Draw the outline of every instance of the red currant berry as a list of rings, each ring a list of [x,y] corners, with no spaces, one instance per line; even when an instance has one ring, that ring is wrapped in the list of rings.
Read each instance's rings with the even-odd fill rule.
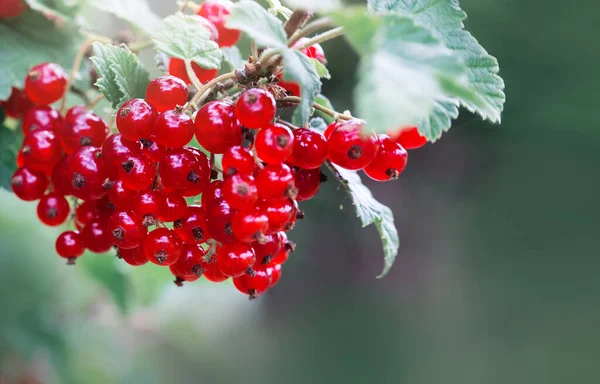
[[[280,279],[282,274],[282,268],[281,264],[276,264],[272,266],[267,267],[271,269],[271,282],[270,287],[272,287],[276,285]]]
[[[146,257],[154,264],[166,266],[174,264],[180,257],[182,252],[183,244],[176,232],[167,228],[157,228],[149,233],[144,242],[143,246]]]
[[[178,106],[182,106],[187,102],[188,96],[188,90],[184,81],[174,76],[163,76],[154,79],[150,82],[146,90],[146,100],[157,109],[158,112],[163,112],[174,109]]]
[[[151,189],[147,189],[138,192],[133,200],[133,205],[132,210],[136,213],[144,217],[143,225],[148,226],[154,225],[156,220],[164,209],[165,201],[165,197],[159,192]]]
[[[85,201],[80,204],[76,209],[75,214],[77,223],[83,226],[93,220],[99,219],[99,216],[95,202],[95,201],[91,200],[89,201]]]
[[[234,29],[229,29],[225,27],[226,18],[230,15],[230,10],[233,5],[230,1],[214,0],[209,0],[202,3],[197,13],[198,15],[203,17],[214,24],[218,31],[219,39],[218,38],[219,47],[229,47],[235,45],[241,36],[241,31]]]
[[[222,186],[224,181],[217,180],[210,183],[207,187],[203,193],[201,197],[202,206],[206,207],[213,204],[216,201],[224,200]]]
[[[211,236],[216,240],[224,244],[228,244],[237,242],[237,240],[233,233],[232,224],[233,218],[238,211],[234,209],[225,201],[221,200],[213,203],[205,207],[206,211],[207,229]]]
[[[290,253],[294,251],[296,246],[295,243],[288,241],[287,235],[283,232],[279,232],[278,234],[280,237],[282,246],[278,254],[271,260],[270,265],[280,265],[285,263],[288,259]]]
[[[320,44],[317,43],[303,49],[302,48],[302,53],[306,55],[307,57],[312,58],[317,60],[323,64],[326,64],[327,62],[324,51]],[[302,37],[295,43],[293,47],[296,48],[302,46],[310,40],[306,37]]]
[[[293,149],[293,135],[289,128],[281,124],[275,123],[258,131],[254,143],[258,157],[268,164],[279,164],[285,161],[290,155]]]
[[[234,112],[234,106],[224,101],[211,101],[203,106],[198,112],[195,117],[195,132],[197,140],[203,148],[210,152],[217,154],[222,154],[226,152],[228,148],[240,144],[242,137],[241,125],[237,119]]]
[[[74,119],[77,115],[84,114],[88,111],[84,105],[75,105],[68,110],[65,116],[66,119]]]
[[[247,295],[252,299],[256,298],[263,293],[270,287],[271,283],[271,277],[266,268],[261,267],[261,268],[256,269],[252,275],[245,274],[240,276],[233,279],[233,282],[237,290]]]
[[[265,234],[267,233],[269,225],[267,215],[261,210],[254,206],[240,211],[234,216],[232,223],[233,234],[242,242],[249,243],[256,241],[260,243],[267,241]]]
[[[218,267],[215,260],[209,262],[202,262],[203,275],[206,280],[218,283],[227,280],[229,277],[221,272]]]
[[[71,153],[82,147],[90,146],[101,147],[109,132],[108,126],[101,118],[89,110],[88,112],[70,115],[65,118],[65,123],[57,130],[63,149],[66,153]]]
[[[326,176],[321,172],[319,168],[306,170],[304,169],[298,169],[294,174],[295,185],[298,190],[296,198],[297,201],[303,201],[308,200],[315,196],[318,192],[320,188],[321,183],[326,180]]]
[[[143,224],[144,218],[140,215],[131,211],[121,211],[123,210],[115,212],[110,218],[107,227],[111,234],[113,243],[120,248],[128,249],[137,247],[141,245],[146,237],[148,230]]]
[[[109,136],[102,145],[102,161],[105,168],[110,168],[117,170],[131,155],[138,156],[142,154],[141,144],[138,142],[129,140],[119,133],[116,133]]]
[[[239,145],[231,147],[224,152],[222,159],[222,163],[223,173],[229,176],[234,174],[251,175],[255,168],[255,164],[254,157],[251,151]]]
[[[162,185],[168,188],[179,189],[184,189],[186,186],[187,178],[191,171],[196,161],[195,155],[191,152],[184,148],[169,151],[158,163],[158,171],[161,178]]]
[[[159,217],[162,221],[169,222],[173,222],[180,219],[186,215],[187,209],[187,203],[185,199],[181,194],[177,193],[170,193],[164,196],[164,205]]]
[[[63,224],[69,216],[70,211],[70,207],[67,200],[63,196],[53,192],[51,192],[40,199],[37,208],[37,215],[41,222],[49,226],[57,226]]]
[[[248,128],[255,129],[261,128],[271,122],[275,116],[276,110],[276,105],[275,100],[271,93],[261,88],[251,88],[242,93],[235,106],[235,113],[241,124]]]
[[[98,217],[102,220],[108,220],[116,210],[116,208],[112,202],[111,203],[107,195],[106,195],[101,198],[94,201],[96,206],[96,210],[98,214]]]
[[[31,68],[26,77],[24,90],[30,100],[39,105],[49,105],[60,99],[64,94],[67,81],[67,75],[60,65],[53,63],[42,63]]]
[[[151,160],[142,155],[130,155],[127,160],[123,162],[118,170],[119,177],[122,181],[125,188],[133,190],[141,190],[149,187],[153,182],[156,175],[156,171],[154,165]]]
[[[55,191],[62,195],[66,196],[72,194],[72,186],[70,176],[70,172],[68,164],[67,157],[62,157],[57,163],[52,171],[51,176],[52,185]]]
[[[181,284],[181,281],[187,281],[189,282],[197,280],[203,273],[202,263],[206,252],[200,245],[194,244],[184,244],[181,251],[181,255],[175,263],[170,265],[170,271],[177,278],[176,283]]]
[[[130,140],[136,141],[143,138],[148,139],[152,137],[154,132],[154,125],[158,115],[158,113],[154,107],[145,100],[137,98],[127,101],[121,106],[116,115],[116,124],[119,131],[125,137]]]
[[[68,161],[69,171],[73,195],[83,200],[98,199],[105,195],[107,191],[103,186],[106,175],[101,163],[101,149],[93,147],[83,147],[69,156]]]
[[[156,120],[154,127],[154,140],[159,144],[171,148],[181,148],[190,142],[194,135],[194,126],[190,117],[181,111],[170,110],[160,114]]]
[[[268,225],[268,233],[275,233],[284,230],[293,218],[295,214],[295,210],[293,202],[289,199],[285,200],[261,200],[257,205],[259,209],[267,215],[269,224]]]
[[[47,177],[42,173],[30,169],[25,167],[16,170],[11,179],[11,186],[13,191],[18,198],[25,201],[34,201],[42,198],[49,184]]]
[[[324,137],[321,133],[311,129],[305,128],[301,128],[293,131],[293,136],[294,136],[292,153],[290,155],[287,159],[288,162],[293,165],[305,169],[312,169],[320,167],[324,162],[327,156],[327,150],[328,144]]]
[[[26,111],[24,115],[23,114],[22,129],[25,136],[30,132],[40,129],[47,129],[58,132],[63,123],[63,119],[57,110],[49,106],[35,106]]]
[[[105,183],[105,188],[109,188],[108,197],[112,204],[119,208],[124,209],[130,209],[133,207],[134,201],[136,195],[136,191],[126,188],[121,180],[117,179],[116,181],[112,182]]]
[[[287,81],[283,80],[283,74],[282,72],[276,75],[278,81],[277,85],[286,90],[290,95],[295,96],[300,96],[301,94],[301,90],[299,84],[295,82],[291,81]]]
[[[399,144],[404,148],[409,150],[419,148],[423,146],[427,143],[427,138],[421,135],[416,126],[403,128],[396,132],[390,132],[389,134],[392,138],[395,141]]]
[[[141,246],[131,249],[125,249],[117,248],[117,256],[122,259],[128,264],[132,266],[140,266],[144,265],[149,261],[144,252],[143,246]]]
[[[326,139],[330,139],[329,138],[333,132],[334,131],[339,127],[343,125],[344,125],[345,121],[336,121],[334,122],[328,126],[324,132],[324,136]]]
[[[191,84],[191,81],[187,73],[187,70],[185,66],[185,62],[183,60],[176,58],[170,58],[169,63],[168,69],[170,74],[182,80],[187,84]],[[219,69],[207,69],[200,67],[197,63],[192,63],[192,68],[196,76],[200,82],[204,84],[214,79],[218,75]]]
[[[201,16],[197,15],[196,14],[196,18],[200,24],[207,28],[210,33],[210,39],[215,42],[218,43],[219,39],[219,33],[215,25],[207,19]]]
[[[25,138],[20,152],[23,156],[24,165],[33,170],[39,171],[49,175],[62,156],[62,152],[59,140],[55,133],[50,130],[44,129],[30,132]]]
[[[255,255],[253,250],[249,245],[237,242],[239,243],[228,244],[224,245],[217,249],[216,258],[216,265],[223,274],[230,277],[239,277],[254,266],[255,260]]]
[[[282,238],[276,233],[265,235],[265,239],[263,244],[256,242],[252,244],[252,248],[254,249],[256,257],[256,265],[263,264],[269,264],[272,259],[278,254],[282,246],[281,242]]]
[[[283,200],[296,197],[297,191],[294,185],[294,175],[290,168],[284,164],[271,164],[273,165],[268,165],[259,171],[256,177],[256,183],[258,190],[258,195],[264,199],[276,199]]]
[[[398,178],[406,166],[407,162],[407,151],[399,144],[394,141],[387,135],[379,135],[379,139],[381,144],[378,153],[371,163],[366,167],[364,169],[365,174],[371,178],[378,181],[387,181]]]
[[[143,152],[146,157],[150,158],[153,162],[157,162],[161,160],[163,156],[167,153],[167,148],[159,144],[148,139],[141,139],[140,141],[143,147]]]
[[[363,169],[374,159],[380,146],[378,137],[374,134],[365,135],[363,132],[363,124],[358,121],[348,121],[333,131],[328,139],[328,156],[331,162],[346,169],[353,170]]]
[[[191,197],[199,195],[203,192],[210,182],[211,172],[211,166],[208,157],[200,151],[190,147],[188,149],[194,156],[195,160],[192,164],[191,171],[186,175],[184,188],[180,190],[181,194],[185,197]]]
[[[22,118],[25,113],[29,110],[35,106],[29,99],[26,95],[24,91],[13,87],[9,98],[3,105],[7,116],[13,118],[18,119]]]
[[[103,253],[108,252],[112,248],[113,244],[110,233],[106,225],[106,221],[98,220],[92,220],[86,224],[81,231],[80,236],[86,248],[95,253]]]
[[[204,243],[208,239],[206,213],[203,207],[193,205],[188,207],[184,216],[174,222],[174,229],[184,243],[191,244],[199,244]]]
[[[57,239],[55,244],[55,248],[58,255],[63,258],[67,259],[67,264],[75,264],[75,259],[84,254],[85,248],[84,244],[79,233],[75,231],[67,231],[60,234]]]
[[[253,177],[245,175],[238,175],[236,174],[225,180],[223,184],[223,195],[225,199],[232,208],[239,209],[253,205],[258,199],[257,187]]]

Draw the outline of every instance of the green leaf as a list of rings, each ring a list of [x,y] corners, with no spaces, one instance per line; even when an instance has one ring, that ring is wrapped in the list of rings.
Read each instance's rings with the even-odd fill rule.
[[[76,15],[79,10],[82,1],[72,0],[25,0],[31,9],[42,13],[47,18],[52,20],[57,24],[62,24],[68,22],[73,22]]]
[[[283,58],[283,66],[284,70],[283,75],[283,80],[296,82],[300,86],[301,98],[302,100],[294,112],[294,120],[299,126],[303,126],[308,122],[311,112],[312,104],[319,93],[321,88],[321,81],[310,59],[299,51],[292,49],[284,49],[280,51]]]
[[[331,76],[327,68],[321,62],[316,59],[313,58],[309,58],[315,68],[315,69],[317,73],[320,78],[331,79]]]
[[[375,200],[370,190],[362,182],[360,177],[357,172],[344,169],[334,165],[330,165],[334,173],[348,191],[356,209],[357,215],[360,219],[363,227],[374,224],[378,231],[381,239],[384,253],[384,268],[378,278],[384,277],[389,271],[394,262],[398,252],[399,246],[399,239],[397,230],[395,226],[393,214],[390,208]]]
[[[149,82],[149,73],[141,64],[135,55],[126,49],[116,46],[93,43],[94,55],[91,60],[99,77],[96,83],[96,85],[105,96],[107,100],[111,102],[114,109],[116,109],[126,101],[135,98],[144,98],[147,86]]]
[[[11,190],[10,184],[12,175],[17,168],[16,163],[16,156],[22,144],[23,139],[22,130],[19,128],[12,130],[0,125],[0,187]]]
[[[369,16],[365,13],[365,9],[361,7],[350,7],[343,10],[333,12],[329,14],[336,24],[344,26],[344,36],[356,52],[362,55],[370,54],[374,51],[373,38],[377,32],[379,26],[381,22],[380,18]]]
[[[126,313],[129,305],[129,288],[127,276],[120,270],[118,263],[123,261],[115,257],[114,253],[108,253],[99,255],[95,254],[87,253],[77,260],[77,265],[85,271],[110,293],[122,313]]]
[[[287,37],[282,25],[281,21],[272,15],[257,2],[248,0],[243,0],[234,5],[231,10],[231,14],[226,21],[226,27],[232,29],[237,29],[246,33],[260,45],[275,48],[281,48],[286,47]]]
[[[321,94],[319,94],[315,99],[315,103],[327,108],[331,110],[335,110],[335,109],[332,104],[328,98]],[[329,124],[330,124],[334,121],[333,117],[325,113],[318,110],[316,110],[316,113],[321,117]]]
[[[68,73],[82,40],[78,30],[69,24],[58,27],[39,13],[29,10],[19,17],[12,19],[0,19],[0,45],[2,52],[0,56],[0,67],[2,71],[0,78],[0,100],[5,100],[9,97],[12,86],[22,88],[28,71],[32,67],[42,62],[54,62],[60,64]]]
[[[147,35],[151,35],[161,28],[161,19],[155,13],[154,14],[145,0],[86,0],[90,6],[102,11],[110,13],[125,21],[137,29],[144,32]]]
[[[233,46],[231,47],[225,47],[221,49],[223,54],[223,60],[230,66],[232,70],[237,69],[244,69],[244,62],[245,62],[242,58],[241,54],[238,47]]]
[[[505,100],[503,80],[498,76],[499,69],[497,60],[486,51],[468,31],[464,30],[463,21],[467,15],[461,10],[457,0],[419,0],[407,1],[385,0],[369,0],[369,6],[376,12],[382,13],[389,12],[398,12],[409,14],[419,23],[427,27],[453,52],[466,63],[468,80],[471,87],[479,98],[475,100],[457,98],[455,99],[472,112],[478,113],[482,118],[499,123]],[[437,139],[442,131],[448,130],[450,126],[447,119],[439,119],[437,123],[429,121],[429,132],[422,131],[429,139]],[[434,132],[437,136],[427,136]],[[450,113],[448,117],[455,118]],[[419,131],[423,128],[419,124]]]
[[[327,122],[322,118],[320,117],[315,117],[310,120],[308,124],[309,128],[310,128],[319,132],[324,133],[328,126]]]
[[[199,20],[199,16],[193,15],[185,15],[179,12],[174,15],[167,17],[164,21],[164,28],[152,37],[157,50],[166,54],[169,56],[185,60],[191,60],[203,68],[210,69],[219,69],[222,59],[222,53],[217,44],[210,39],[210,32]]]

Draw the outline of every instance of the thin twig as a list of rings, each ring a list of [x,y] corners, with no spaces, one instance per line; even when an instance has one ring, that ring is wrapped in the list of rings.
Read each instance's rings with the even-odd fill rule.
[[[315,44],[318,44],[340,36],[344,33],[343,27],[337,27],[323,33],[315,36],[309,39],[303,43],[294,48],[299,49],[297,50],[302,50],[311,46]]]
[[[184,109],[188,109],[196,106],[198,101],[202,98],[203,94],[215,85],[220,82],[225,80],[232,79],[236,78],[236,73],[233,71],[219,76],[202,86],[193,97],[187,104]]]
[[[101,93],[98,95],[93,99],[86,105],[86,110],[92,110],[103,98],[104,100],[104,94]]]
[[[252,56],[256,61],[258,58],[258,51],[257,46],[255,40],[252,40],[251,43],[251,52]]]
[[[196,75],[193,69],[191,60],[187,59],[185,60],[184,61],[185,65],[187,74],[191,82],[198,90],[202,88],[202,84],[201,82]]]
[[[355,118],[351,116],[334,111],[319,104],[313,102],[312,107],[336,119],[347,120],[354,120]],[[299,103],[303,100],[299,97],[293,96],[288,96],[281,100],[283,102],[295,103]]]
[[[294,10],[292,14],[284,26],[284,29],[288,38],[294,34],[302,25],[305,21],[308,12],[304,10],[296,9],[298,10]]]
[[[290,37],[289,37],[287,45],[290,47],[299,40],[303,37],[307,36],[321,29],[331,26],[332,22],[329,18],[322,18],[312,22],[308,24],[303,28],[298,30]]]

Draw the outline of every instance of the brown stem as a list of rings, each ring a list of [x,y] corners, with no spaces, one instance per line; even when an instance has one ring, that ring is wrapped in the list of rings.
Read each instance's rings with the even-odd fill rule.
[[[96,96],[93,100],[89,101],[86,106],[86,110],[92,110],[103,98],[104,100],[104,94],[100,93],[100,94]]]
[[[288,21],[284,24],[284,29],[288,38],[293,35],[296,31],[304,25],[313,14],[303,10],[294,10]]]

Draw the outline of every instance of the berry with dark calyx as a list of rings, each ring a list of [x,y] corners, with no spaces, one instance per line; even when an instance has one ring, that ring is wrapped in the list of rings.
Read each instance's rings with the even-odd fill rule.
[[[378,153],[371,163],[366,167],[364,169],[365,174],[371,178],[378,181],[387,181],[398,178],[406,166],[408,157],[407,152],[401,145],[394,141],[388,135],[379,135],[379,139],[381,144]]]
[[[226,244],[218,248],[216,254],[216,264],[219,269],[224,275],[235,278],[245,274],[247,270],[251,269],[255,263],[255,254],[253,249],[247,244],[237,242],[232,244]]]
[[[174,76],[162,76],[152,80],[148,85],[146,91],[146,100],[155,107],[158,112],[163,112],[174,109],[178,106],[182,106],[187,102],[188,96],[188,90],[184,81]]]
[[[168,69],[170,74],[180,79],[189,85],[191,81],[187,73],[187,70],[185,66],[185,62],[183,60],[176,58],[170,58],[169,63]],[[192,64],[192,68],[196,76],[200,82],[204,84],[214,79],[218,75],[219,69],[206,69],[201,67],[197,64],[193,62]]]
[[[104,183],[104,187],[108,189],[108,197],[111,202],[118,208],[123,209],[130,209],[133,207],[134,201],[136,195],[136,191],[126,188],[120,178],[115,181],[108,181]]]
[[[102,161],[105,167],[117,170],[125,160],[126,161],[130,155],[142,155],[142,150],[140,142],[129,140],[119,133],[115,133],[107,137],[102,146]]]
[[[212,203],[206,207],[207,230],[214,239],[224,244],[230,244],[238,241],[233,232],[232,226],[232,222],[237,210],[233,209],[225,200],[221,200]]]
[[[66,196],[72,194],[72,186],[70,176],[70,172],[68,164],[67,157],[62,157],[56,164],[53,169],[50,177],[54,191],[55,191],[62,195]]]
[[[216,201],[224,200],[222,187],[224,182],[221,180],[215,180],[209,184],[203,193],[201,197],[202,206],[206,207],[212,204]]]
[[[181,280],[190,282],[198,279],[202,275],[204,271],[202,267],[203,258],[207,252],[199,245],[195,244],[184,244],[181,251],[181,255],[177,261],[169,267],[172,274]]]
[[[172,265],[180,258],[183,248],[183,244],[176,232],[167,228],[157,228],[149,233],[143,244],[144,252],[148,260],[155,264],[165,266]]]
[[[265,234],[267,233],[269,224],[267,215],[261,210],[254,206],[241,210],[234,216],[232,223],[233,234],[241,241],[247,243],[255,242],[262,243],[267,241]]]
[[[235,105],[235,112],[236,116],[242,125],[251,129],[257,129],[267,125],[274,119],[276,111],[276,103],[272,94],[265,90],[260,88],[251,88],[242,93]]]
[[[324,162],[327,156],[328,150],[328,144],[322,133],[306,128],[301,128],[293,131],[293,136],[294,136],[292,153],[290,155],[287,159],[288,162],[293,165],[305,169],[312,169],[320,167]]]
[[[161,221],[169,222],[173,222],[182,218],[186,215],[187,209],[187,203],[185,199],[181,194],[174,192],[164,195],[164,205],[159,217]]]
[[[230,14],[230,10],[233,5],[233,3],[229,1],[224,1],[208,0],[201,4],[197,14],[205,18],[209,21],[214,24],[218,31],[219,38],[218,41],[219,47],[229,47],[235,45],[241,36],[241,31],[234,29],[229,29],[225,27],[225,21]]]
[[[254,249],[256,257],[256,264],[269,264],[272,259],[278,254],[282,246],[281,242],[282,238],[276,233],[266,235],[263,244],[256,242],[252,244],[252,248]]]
[[[70,208],[67,200],[63,196],[53,192],[51,192],[40,199],[37,208],[37,215],[41,222],[49,226],[57,226],[63,224],[67,219],[70,212]]]
[[[184,216],[174,222],[174,229],[184,243],[189,244],[200,244],[205,242],[209,237],[207,230],[207,226],[206,213],[204,207],[192,205],[186,208]]]
[[[370,134],[366,135],[363,131],[364,127],[363,123],[359,121],[348,121],[335,129],[328,138],[328,156],[331,162],[346,169],[353,170],[363,169],[374,159],[380,146],[379,139],[376,134]]]
[[[295,82],[291,81],[287,81],[283,80],[283,73],[281,72],[276,75],[278,81],[277,85],[286,90],[290,95],[295,96],[301,96],[301,90],[299,84]]]
[[[287,127],[279,123],[275,123],[265,127],[258,131],[254,143],[258,157],[267,164],[279,164],[283,162],[289,157],[292,152],[294,139],[291,130]]]
[[[25,138],[20,152],[22,153],[24,165],[33,170],[39,171],[50,175],[55,166],[61,158],[62,154],[62,150],[60,144],[59,139],[53,131],[46,129],[41,129],[30,132]]]
[[[24,113],[22,123],[22,129],[25,136],[30,132],[41,129],[48,129],[57,132],[63,125],[64,121],[57,110],[49,106],[33,106]]]
[[[227,280],[229,277],[221,272],[216,264],[216,260],[209,262],[202,262],[201,266],[203,270],[203,276],[206,280],[217,283]]]
[[[175,189],[184,189],[187,183],[187,179],[197,159],[193,153],[184,148],[178,148],[167,153],[158,163],[158,171],[163,186]]]
[[[16,196],[20,199],[26,201],[34,201],[42,198],[49,184],[48,178],[43,173],[32,170],[26,167],[22,167],[15,171],[11,179],[11,187]]]
[[[276,264],[268,267],[266,267],[271,269],[271,282],[270,287],[272,287],[276,285],[280,279],[282,274],[282,265],[280,264]]]
[[[208,157],[203,152],[191,147],[186,148],[192,153],[195,159],[191,166],[191,168],[185,179],[184,188],[180,190],[181,194],[185,197],[193,197],[202,193],[210,182],[211,172],[211,166]]]
[[[117,248],[117,256],[122,259],[128,264],[132,266],[138,266],[145,265],[149,261],[144,252],[143,245],[131,249],[127,249]]]
[[[170,148],[181,148],[190,142],[194,135],[194,125],[190,117],[186,114],[180,111],[174,110],[170,110],[160,114],[157,118],[154,127],[154,141],[163,146]]]
[[[416,126],[402,128],[396,132],[390,132],[388,133],[390,137],[404,148],[408,150],[415,149],[419,148],[423,146],[427,143],[427,138],[421,135]]]
[[[285,200],[289,198],[296,198],[297,190],[294,185],[294,175],[290,168],[284,164],[273,164],[266,166],[257,173],[256,179],[256,183],[258,190],[258,195],[264,199],[274,199]]]
[[[296,198],[297,201],[303,201],[308,200],[315,196],[318,192],[321,184],[327,178],[318,167],[314,169],[299,169],[294,172],[295,185],[298,190]]]
[[[12,87],[10,96],[7,101],[3,103],[4,109],[7,116],[15,119],[19,119],[23,117],[34,105],[29,99],[23,90]]]
[[[78,115],[86,113],[88,111],[84,105],[75,105],[68,110],[65,116],[66,119],[73,119]]]
[[[120,133],[128,139],[135,141],[142,139],[142,138],[147,139],[151,138],[154,132],[154,125],[158,115],[157,110],[150,104],[146,100],[137,98],[125,102],[116,113],[116,124]]]
[[[241,292],[249,296],[250,300],[256,298],[267,290],[271,285],[271,277],[269,271],[263,266],[255,267],[255,272],[252,276],[247,274],[242,275],[233,279],[234,286]]]
[[[153,182],[156,175],[156,170],[151,160],[142,155],[130,155],[121,165],[118,170],[118,174],[125,188],[133,190],[141,190],[149,187]]]
[[[320,44],[317,43],[303,49],[302,48],[302,53],[306,55],[307,57],[312,58],[317,60],[323,64],[326,64],[327,62],[324,51]],[[306,37],[302,37],[292,46],[295,48],[300,47],[310,40]]]
[[[113,214],[108,221],[107,228],[111,235],[113,243],[118,247],[128,249],[137,247],[141,245],[146,237],[148,232],[147,227],[143,225],[144,223],[144,217],[132,211],[119,210]]]
[[[72,154],[68,157],[69,177],[71,183],[73,195],[83,200],[94,199],[98,199],[105,195],[107,191],[103,186],[106,176],[101,160],[101,149],[93,147],[83,147]]]
[[[223,184],[223,195],[225,199],[232,208],[239,209],[254,205],[258,199],[258,193],[256,184],[252,176],[242,175],[236,174],[226,179]]]
[[[237,145],[226,150],[222,157],[222,162],[221,160],[224,175],[232,175],[236,174],[247,175],[251,175],[256,167],[254,157],[251,151],[241,146]]]
[[[282,246],[279,252],[275,257],[270,260],[270,265],[274,265],[283,264],[288,260],[289,254],[295,250],[296,245],[288,240],[287,235],[283,232],[279,232],[278,235],[280,238]]]
[[[99,219],[99,214],[94,200],[91,200],[82,202],[76,209],[75,214],[76,222],[83,227],[89,222],[94,220]]]
[[[105,220],[100,220],[96,219],[85,224],[80,233],[81,238],[86,248],[95,253],[104,253],[109,251],[113,245],[111,234],[107,227]]]
[[[98,215],[101,220],[108,220],[116,210],[116,208],[113,203],[109,200],[107,194],[101,198],[94,201]]]
[[[61,98],[65,91],[67,80],[67,75],[61,66],[57,64],[45,62],[37,65],[30,69],[25,80],[25,85],[24,89],[28,98],[35,103],[41,105],[48,105],[53,103]]]
[[[89,112],[68,115],[65,119],[64,123],[57,131],[63,150],[69,154],[82,147],[92,146],[97,147],[101,147],[109,133],[108,125],[101,118],[91,111],[87,111]]]
[[[132,210],[136,213],[144,217],[143,226],[149,226],[154,225],[156,220],[163,211],[165,203],[165,197],[159,192],[151,189],[147,189],[138,192],[133,200]]]
[[[222,154],[226,152],[228,148],[240,144],[242,136],[242,127],[235,115],[235,106],[224,101],[216,100],[218,101],[212,101],[204,105],[197,113],[195,117],[195,132],[197,140],[203,148],[210,152],[217,154]]]
[[[76,231],[67,231],[60,234],[57,239],[55,245],[55,249],[58,255],[63,258],[67,259],[67,264],[75,264],[75,260],[83,254],[85,250],[85,246],[81,238],[80,234]]]
[[[293,220],[295,214],[295,210],[293,202],[290,199],[284,200],[275,199],[277,200],[260,200],[257,205],[259,209],[267,215],[268,219],[268,233],[276,233],[285,229],[288,224]]]
[[[154,162],[157,162],[161,160],[163,156],[167,153],[167,148],[151,140],[147,139],[141,139],[140,141],[142,145],[144,155],[149,158]]]

